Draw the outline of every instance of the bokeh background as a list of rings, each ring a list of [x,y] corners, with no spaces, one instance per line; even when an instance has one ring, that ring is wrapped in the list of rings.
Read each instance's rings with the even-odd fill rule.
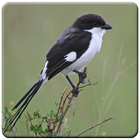
[[[85,133],[80,136],[87,137],[104,137],[102,136],[111,137],[132,137],[136,135],[138,130],[137,125],[138,121],[137,110],[138,106],[137,93],[137,52],[138,38],[137,29],[138,31],[137,6],[133,3],[35,3],[37,4],[29,3],[6,3],[2,9],[2,33],[3,37],[2,58],[2,108],[9,105],[12,100],[16,104],[19,100],[37,80],[44,66],[46,58],[46,54],[53,45],[61,33],[75,21],[75,19],[82,15],[90,13],[101,15],[105,20],[109,24],[114,28],[106,32],[103,39],[102,49],[88,65],[88,78],[92,82],[98,82],[98,84],[93,87],[86,87],[74,101],[80,101],[74,105],[76,109],[75,116],[71,119],[73,108],[70,108],[67,117],[68,121],[66,127],[67,130],[72,130],[71,136],[74,136],[89,127],[109,117],[116,117],[116,120],[111,120]],[[67,87],[69,92],[71,88],[65,77],[58,75],[51,80],[43,85],[31,102],[16,125],[19,136],[28,136],[25,121],[25,116],[26,111],[33,112],[39,109],[41,113],[45,115],[52,109],[56,110],[55,102],[59,102],[60,97],[64,88]],[[78,80],[78,75],[71,76],[71,77],[75,84]]]

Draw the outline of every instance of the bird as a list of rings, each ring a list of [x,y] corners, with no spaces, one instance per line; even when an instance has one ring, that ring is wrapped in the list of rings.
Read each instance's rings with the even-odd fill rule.
[[[72,87],[72,91],[71,91],[75,97],[77,97],[79,92],[79,90],[75,90],[75,86],[69,77],[70,74],[78,74],[79,76],[79,82],[83,84],[86,77],[86,75],[83,77],[81,76],[82,74],[81,70],[94,58],[95,54],[99,52],[101,49],[102,41],[103,43],[102,38],[106,31],[107,30],[112,29],[112,27],[108,24],[105,21],[100,15],[94,14],[86,14],[77,18],[72,25],[65,30],[61,33],[57,40],[49,51],[46,56],[46,60],[45,65],[38,79],[35,83],[29,90],[19,101],[13,108],[12,110],[13,110],[19,107],[19,108],[15,114],[10,118],[5,127],[5,132],[10,126],[10,130],[14,127],[20,117],[30,102],[41,86],[44,83],[48,81],[58,74],[61,74],[66,77]]]

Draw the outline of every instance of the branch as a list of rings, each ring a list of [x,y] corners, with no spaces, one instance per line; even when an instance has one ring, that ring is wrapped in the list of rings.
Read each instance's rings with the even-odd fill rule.
[[[64,104],[65,105],[67,99],[68,99],[71,92],[71,90],[68,94],[67,96],[66,94],[65,100],[64,98],[63,104],[61,108],[61,111],[63,115]]]
[[[62,101],[65,93],[67,89],[67,88],[63,91],[63,95],[62,93],[61,97],[58,109],[56,115],[55,121],[53,125],[51,136],[52,138],[54,134],[54,132],[58,118],[58,116],[61,106]]]
[[[33,119],[35,118],[31,118],[31,117],[28,112],[27,110],[27,116],[28,116],[27,120],[29,120],[32,127],[33,123],[32,125],[32,119]],[[33,131],[36,137],[37,137],[37,133],[34,131]],[[25,115],[25,117],[26,117],[26,116]]]
[[[112,119],[115,119],[115,117],[111,117],[107,119],[92,126],[83,131],[74,137],[77,137],[89,130],[103,123]]]
[[[57,129],[57,133],[58,133],[62,124],[64,118],[70,106],[70,104],[74,96],[74,94],[72,94],[71,98],[69,100],[68,105],[67,105],[65,110],[63,114],[63,116],[59,124]],[[70,92],[71,94],[71,91]]]
[[[78,89],[83,88],[87,86],[91,86],[89,85],[93,86],[97,84],[99,82],[93,83],[92,84],[88,78],[88,80],[89,84],[79,87],[80,88]]]
[[[72,94],[72,95],[69,99],[69,101],[63,114],[63,109],[65,107],[62,107],[61,112],[62,110],[63,116],[59,124],[57,129],[57,133],[58,133],[60,129],[63,122],[63,120],[71,104],[71,102],[74,96],[74,94]],[[68,95],[66,97],[63,103],[63,106],[65,105],[66,100],[70,94],[72,92],[70,91]],[[87,69],[85,66],[83,73],[82,71],[83,75],[81,76],[83,76],[87,73]],[[77,85],[75,89],[76,90],[78,90],[79,89],[80,81],[77,83]]]

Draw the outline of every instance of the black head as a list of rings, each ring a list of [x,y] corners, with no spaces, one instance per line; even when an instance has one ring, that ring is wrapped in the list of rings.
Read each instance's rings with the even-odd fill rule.
[[[75,27],[81,30],[88,30],[93,28],[94,27],[99,27],[103,29],[112,29],[112,27],[110,25],[106,24],[105,20],[100,16],[95,14],[88,14],[84,15],[76,19],[77,20],[73,23],[73,27]]]

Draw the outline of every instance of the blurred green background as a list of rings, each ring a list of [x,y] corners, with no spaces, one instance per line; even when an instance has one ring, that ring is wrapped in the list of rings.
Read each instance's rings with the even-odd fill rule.
[[[70,108],[67,117],[68,121],[67,126],[67,130],[72,130],[72,137],[89,127],[109,117],[116,117],[116,120],[111,120],[81,135],[90,137],[93,136],[101,137],[105,135],[107,137],[132,137],[136,135],[138,130],[137,125],[137,103],[137,52],[138,38],[137,32],[138,28],[137,21],[137,6],[133,3],[41,3],[32,4],[34,3],[6,3],[2,9],[2,32],[3,37],[2,58],[2,83],[3,87],[2,92],[2,107],[8,106],[12,100],[16,104],[19,100],[37,80],[44,66],[46,58],[46,54],[53,45],[61,33],[75,21],[75,19],[82,15],[90,13],[101,15],[105,20],[109,24],[114,28],[106,32],[103,39],[102,49],[88,65],[88,79],[92,82],[98,82],[98,84],[93,87],[85,87],[83,91],[79,94],[78,98],[74,98],[74,101],[81,101],[75,104],[76,111],[75,116],[71,119],[73,108]],[[65,77],[58,75],[51,80],[43,85],[31,102],[16,125],[19,136],[27,136],[27,132],[25,122],[25,114],[27,111],[31,112],[39,110],[44,115],[52,109],[56,110],[55,102],[59,102],[62,91],[66,86],[70,92],[71,88]],[[71,77],[75,84],[78,80],[78,75],[71,76]]]

